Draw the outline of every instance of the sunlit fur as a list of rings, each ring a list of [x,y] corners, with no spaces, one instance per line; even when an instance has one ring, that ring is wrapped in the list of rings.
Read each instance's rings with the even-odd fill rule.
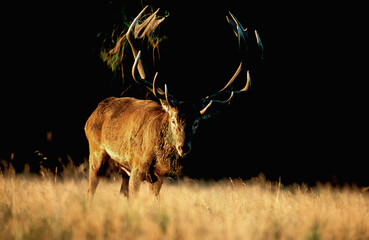
[[[89,190],[90,194],[94,194],[99,181],[99,176],[103,167],[109,160],[113,160],[120,164],[130,175],[124,174],[121,188],[121,192],[127,196],[138,191],[142,181],[147,181],[151,183],[153,192],[157,195],[160,191],[164,176],[171,174],[176,174],[181,168],[178,163],[179,158],[183,157],[189,153],[191,149],[191,141],[196,131],[200,116],[198,109],[195,105],[186,103],[173,107],[164,100],[161,100],[161,104],[150,100],[139,100],[132,98],[116,98],[112,97],[103,100],[89,118],[85,126],[85,130],[89,145],[90,154],[89,157]]]

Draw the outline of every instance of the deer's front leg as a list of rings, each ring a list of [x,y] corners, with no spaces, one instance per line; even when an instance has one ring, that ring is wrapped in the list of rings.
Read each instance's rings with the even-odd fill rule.
[[[151,190],[155,195],[156,196],[158,197],[163,183],[164,177],[158,177],[158,180],[155,182],[151,184]]]
[[[144,180],[144,175],[138,168],[134,168],[133,170],[132,168],[131,175],[129,181],[129,196],[130,198],[134,198],[137,194],[140,189],[141,182]]]

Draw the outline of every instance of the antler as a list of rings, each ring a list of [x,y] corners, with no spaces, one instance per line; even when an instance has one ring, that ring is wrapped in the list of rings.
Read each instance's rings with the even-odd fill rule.
[[[126,37],[131,47],[133,55],[135,59],[132,69],[132,75],[134,79],[137,83],[142,84],[148,88],[155,96],[160,99],[165,100],[172,106],[176,105],[178,101],[174,97],[168,93],[168,89],[166,83],[164,86],[164,91],[160,88],[156,86],[156,81],[158,72],[154,75],[152,83],[146,80],[149,78],[150,74],[144,60],[143,51],[139,49],[145,49],[143,42],[146,36],[149,36],[159,25],[159,24],[165,20],[165,17],[157,20],[156,14],[158,13],[159,9],[158,9],[148,17],[140,24],[138,24],[148,6],[146,6],[138,15],[133,21],[130,26],[126,34]]]
[[[238,42],[239,50],[242,54],[242,58],[238,68],[232,77],[224,87],[216,93],[201,99],[201,101],[203,108],[199,113],[204,114],[212,105],[228,105],[235,94],[239,94],[248,90],[251,84],[251,80],[248,66],[246,61],[248,56],[249,29],[243,28],[241,24],[233,14],[229,12],[231,18],[226,16],[227,20],[231,26],[235,34],[238,38]],[[246,84],[242,89],[238,90],[234,90],[234,82],[243,70],[247,70]],[[261,59],[263,58],[262,54],[263,50],[263,46],[260,38],[256,30],[254,32],[256,39],[257,44],[259,48],[261,55]],[[228,99],[224,101],[214,99],[223,94],[229,95]],[[209,101],[207,105],[205,107],[205,102]]]
[[[126,37],[131,47],[132,52],[135,59],[137,59],[138,53],[141,49],[145,48],[144,43],[145,38],[149,36],[158,26],[161,22],[165,20],[165,17],[160,19],[156,19],[156,15],[159,9],[153,13],[140,24],[138,24],[148,6],[146,6],[138,15],[133,21],[130,26],[126,34]],[[138,83],[142,83],[146,86],[148,85],[146,84],[153,85],[146,80],[149,74],[148,69],[144,62],[145,57],[141,56],[137,64],[137,68],[139,73],[139,78],[136,77],[135,79]],[[137,74],[133,74],[134,77]]]
[[[152,84],[144,79],[141,78],[140,75],[137,70],[138,63],[140,62],[141,52],[142,51],[139,51],[136,58],[132,68],[132,75],[136,82],[140,83],[140,82],[144,83],[144,84],[155,96],[156,97],[160,99],[165,100],[172,106],[174,107],[178,104],[178,100],[176,100],[173,96],[168,93],[168,89],[166,83],[164,86],[164,91],[160,88],[156,86],[156,81],[158,73],[157,71],[155,75],[154,74],[153,82]]]

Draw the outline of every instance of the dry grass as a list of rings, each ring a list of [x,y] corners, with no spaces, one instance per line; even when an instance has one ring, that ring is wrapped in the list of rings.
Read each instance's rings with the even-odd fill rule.
[[[203,239],[350,239],[369,239],[369,193],[353,188],[336,189],[329,186],[321,186],[311,189],[300,185],[285,187],[262,180],[243,181],[200,182],[188,181],[180,185],[167,183],[163,187],[159,201],[152,197],[144,184],[141,193],[137,199],[130,201],[119,195],[120,181],[106,180],[101,181],[93,200],[86,200],[87,180],[64,179],[56,181],[52,178],[42,178],[27,176],[0,176],[0,239]]]

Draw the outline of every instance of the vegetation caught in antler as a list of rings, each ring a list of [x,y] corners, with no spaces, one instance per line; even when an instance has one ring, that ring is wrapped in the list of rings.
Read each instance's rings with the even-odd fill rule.
[[[141,23],[137,25],[135,32],[136,38],[140,40],[139,44],[144,47],[149,51],[147,52],[152,52],[153,62],[155,62],[155,57],[160,55],[159,46],[162,41],[167,37],[163,36],[160,36],[154,32],[165,18],[166,17],[162,17],[158,14],[159,8],[157,11],[145,14],[140,17]],[[127,22],[126,17],[124,22],[125,28],[114,41],[115,43],[114,47],[110,49],[104,48],[101,49],[100,55],[103,61],[114,71],[121,71],[123,75],[123,60],[125,57],[125,51],[128,45],[128,40],[126,34],[129,30],[129,28],[134,20]],[[116,35],[116,31],[113,31],[112,35]],[[145,10],[149,7],[145,7],[144,11]]]

